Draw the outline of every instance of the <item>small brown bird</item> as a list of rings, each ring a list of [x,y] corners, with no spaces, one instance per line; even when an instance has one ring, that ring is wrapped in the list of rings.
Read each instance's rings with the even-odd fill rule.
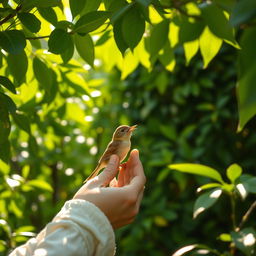
[[[112,139],[101,157],[95,169],[91,174],[84,182],[86,182],[91,179],[98,175],[99,171],[107,165],[111,155],[115,154],[118,155],[120,162],[122,162],[125,158],[130,149],[131,145],[131,143],[130,139],[133,131],[136,129],[137,125],[130,126],[124,125],[122,125],[117,128],[113,134]]]

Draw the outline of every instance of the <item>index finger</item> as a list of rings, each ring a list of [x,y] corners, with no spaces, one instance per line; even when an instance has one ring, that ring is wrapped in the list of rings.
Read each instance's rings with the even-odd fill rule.
[[[136,149],[134,149],[131,153],[126,167],[131,169],[130,176],[131,174],[131,180],[129,185],[126,186],[136,190],[138,192],[139,192],[143,189],[146,182],[146,178],[145,176],[143,167],[141,162],[139,158],[139,151]]]

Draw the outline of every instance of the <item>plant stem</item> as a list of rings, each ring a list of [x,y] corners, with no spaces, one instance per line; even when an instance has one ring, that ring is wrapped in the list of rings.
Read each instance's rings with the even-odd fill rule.
[[[234,230],[236,230],[236,223],[235,208],[236,208],[235,201],[235,197],[234,193],[231,192],[230,194],[231,204],[231,218],[233,229]]]
[[[248,219],[253,211],[256,207],[256,201],[254,201],[247,211],[242,218],[242,219],[239,225],[236,229],[237,232],[241,230],[241,229],[244,225],[245,223]]]

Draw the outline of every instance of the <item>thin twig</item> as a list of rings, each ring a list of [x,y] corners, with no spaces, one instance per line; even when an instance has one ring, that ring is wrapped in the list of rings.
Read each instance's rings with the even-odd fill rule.
[[[22,6],[20,5],[19,4],[13,13],[11,13],[4,18],[0,21],[0,26],[5,23],[12,18],[16,16],[19,11],[20,9],[21,11]]]
[[[244,216],[243,216],[241,221],[239,225],[236,230],[237,232],[241,230],[241,229],[244,225],[245,223],[248,219],[253,211],[256,207],[256,201],[252,203],[252,204],[247,211]]]

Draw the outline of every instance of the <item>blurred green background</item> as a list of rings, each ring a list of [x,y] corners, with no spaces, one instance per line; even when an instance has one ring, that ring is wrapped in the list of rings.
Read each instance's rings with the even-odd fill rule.
[[[147,178],[145,193],[140,212],[134,223],[117,231],[117,255],[169,255],[181,246],[202,241],[216,248],[222,249],[223,243],[215,240],[218,234],[229,231],[230,227],[227,200],[219,201],[215,207],[195,220],[192,219],[193,205],[196,195],[196,187],[205,183],[208,179],[175,172],[168,169],[167,165],[177,162],[197,162],[214,167],[221,172],[233,162],[240,164],[246,172],[255,173],[255,148],[256,136],[252,128],[256,122],[252,120],[241,133],[236,133],[238,119],[235,95],[235,68],[234,64],[235,52],[229,47],[223,47],[219,57],[212,61],[208,69],[204,70],[200,59],[195,58],[190,66],[185,65],[182,49],[178,48],[176,54],[177,64],[173,73],[167,72],[159,62],[150,73],[140,65],[125,81],[120,81],[120,71],[116,69],[107,73],[101,70],[91,70],[84,77],[92,87],[91,97],[78,95],[68,95],[64,104],[46,111],[32,112],[28,114],[36,125],[34,137],[29,137],[26,132],[14,126],[10,138],[13,148],[11,169],[1,162],[2,174],[8,174],[8,178],[0,186],[1,190],[0,211],[2,217],[8,221],[8,226],[1,230],[1,238],[7,237],[8,229],[18,234],[8,238],[9,246],[15,246],[25,241],[27,237],[23,235],[22,230],[37,232],[58,212],[65,201],[71,198],[81,185],[83,180],[93,169],[110,138],[115,127],[121,124],[139,124],[132,140],[132,147],[140,149],[140,154]]]

